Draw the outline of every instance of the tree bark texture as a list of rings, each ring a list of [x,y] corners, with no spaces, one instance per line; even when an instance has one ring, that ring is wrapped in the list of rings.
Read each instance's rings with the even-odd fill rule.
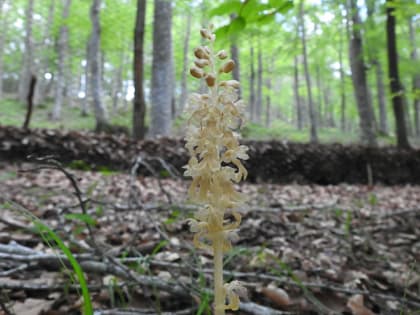
[[[152,79],[151,98],[151,118],[150,135],[153,137],[160,135],[169,135],[171,131],[172,101],[172,88],[173,84],[172,67],[172,40],[171,31],[172,9],[170,0],[155,0],[154,2],[153,45]]]
[[[187,14],[186,19],[185,33],[183,47],[183,65],[181,81],[181,92],[179,100],[179,106],[178,115],[181,115],[184,110],[187,100],[188,96],[187,83],[187,79],[189,72],[189,56],[190,52],[189,50],[190,42],[191,26],[191,22],[192,14],[188,10]]]
[[[323,118],[322,114],[323,108],[322,93],[321,74],[320,65],[318,64],[316,64],[315,71],[316,80],[317,96],[317,109],[318,107],[317,114],[317,120],[319,124],[319,126],[323,126]]]
[[[404,93],[399,76],[398,61],[397,46],[395,30],[396,19],[394,14],[395,12],[394,4],[392,0],[386,0],[387,7],[386,12],[387,17],[386,26],[388,62],[388,67],[390,86],[392,100],[395,119],[397,139],[397,146],[400,148],[408,148],[410,147],[407,134],[405,118],[404,97]]]
[[[385,88],[383,76],[384,76],[383,72],[382,65],[378,57],[378,47],[375,42],[371,43],[367,40],[368,55],[370,64],[375,67],[376,87],[378,107],[379,111],[379,122],[378,129],[381,134],[387,135],[389,131],[388,124],[388,120],[386,107],[386,103]],[[368,17],[366,23],[369,30],[374,31],[377,27],[374,16],[375,12],[375,0],[366,0],[367,14]]]
[[[90,38],[88,39],[86,43],[86,58],[84,68],[84,92],[85,94],[84,99],[82,103],[81,110],[81,116],[86,117],[84,116],[88,116],[90,104],[91,104],[91,99],[92,97],[90,84],[91,86],[91,68],[90,63],[93,57],[91,55],[91,42]]]
[[[377,95],[379,110],[379,131],[386,136],[389,132],[388,122],[388,118],[386,104],[386,100],[384,79],[384,75],[381,63],[377,58],[374,64],[375,65],[376,81],[377,91]]]
[[[32,74],[29,87],[29,91],[27,97],[27,110],[24,123],[23,124],[22,128],[25,129],[29,129],[29,126],[32,115],[34,102],[34,97],[37,79],[34,74],[33,76]]]
[[[260,124],[261,124],[262,120],[262,98],[263,72],[263,67],[261,45],[259,41],[258,45],[257,60],[257,78],[256,109],[256,122]]]
[[[33,27],[34,0],[27,0],[27,3],[25,11],[25,27],[24,48],[22,65],[21,74],[20,76],[18,93],[19,99],[22,103],[26,101],[26,97],[28,92],[31,76],[32,71],[33,73],[33,64],[34,50],[32,29]]]
[[[338,49],[339,59],[339,65],[340,71],[339,69],[340,79],[340,105],[341,117],[341,121],[340,128],[341,126],[341,131],[345,132],[346,130],[346,96],[345,81],[344,66],[343,57],[344,35],[342,29],[340,32],[339,51]]]
[[[265,84],[267,89],[266,101],[265,122],[265,127],[269,129],[271,122],[271,100],[272,80],[272,73],[274,66],[274,57],[272,57],[270,65],[268,62],[267,65],[267,76],[265,80]]]
[[[144,41],[146,9],[146,0],[137,0],[137,10],[134,35],[134,83],[135,91],[133,109],[133,138],[137,140],[145,138],[145,117],[146,107],[143,82],[144,80]]]
[[[420,109],[420,75],[418,72],[413,75],[412,80],[413,100],[414,124],[415,135],[420,138],[420,113],[419,115]],[[415,34],[414,17],[412,16],[409,20],[409,31],[410,35],[411,53],[411,59],[414,64],[418,64],[419,57],[418,56],[418,49],[416,45]]]
[[[299,94],[299,79],[298,56],[294,56],[294,76],[293,87],[295,103],[296,111],[296,116],[297,128],[302,131],[303,125],[303,114],[302,107],[301,98]]]
[[[250,80],[249,78],[250,90],[249,102],[250,114],[251,122],[255,122],[256,120],[256,97],[255,80],[255,76],[254,55],[254,48],[251,42],[250,53]]]
[[[56,80],[55,99],[52,115],[52,120],[59,120],[61,117],[61,112],[63,103],[65,84],[66,71],[68,71],[67,67],[66,67],[68,55],[68,48],[69,32],[67,24],[67,21],[69,14],[71,4],[71,0],[65,0],[64,2],[62,14],[61,24],[59,32],[58,45],[58,60]]]
[[[123,75],[125,62],[126,60],[126,52],[122,47],[119,56],[119,64],[113,77],[112,92],[112,107],[113,113],[116,113],[119,107],[119,102],[122,97],[126,97],[122,93]]]
[[[0,0],[0,28],[1,26],[2,30],[0,33],[0,101],[3,97],[3,59],[4,47],[5,37],[7,32],[6,27],[7,27],[6,16],[4,13],[4,8],[5,0]]]
[[[237,44],[237,39],[233,37],[232,39],[231,37],[231,44],[230,49],[232,61],[233,59],[235,63],[235,66],[232,72],[232,78],[240,82],[240,65],[239,50]],[[239,98],[241,98],[241,88],[239,88],[238,93]],[[230,16],[231,22],[235,17],[235,15],[231,14]]]
[[[51,34],[52,30],[51,25],[54,25],[55,10],[55,6],[56,0],[50,0],[48,8],[48,14],[43,33],[42,46],[43,44],[38,71],[38,75],[35,93],[34,98],[34,105],[38,105],[44,103],[46,97],[50,86],[52,81],[52,78],[48,80],[45,78],[45,74],[53,72],[49,63],[49,51],[54,49],[54,40]]]
[[[347,9],[348,11],[348,19],[351,19],[353,23],[351,30],[350,45],[350,50],[349,54],[353,85],[359,116],[359,125],[361,133],[361,142],[372,147],[377,146],[377,142],[375,132],[372,107],[370,103],[370,98],[367,83],[365,68],[365,64],[363,58],[363,45],[360,30],[360,23],[358,13],[358,9],[356,4],[356,0],[349,0]]]
[[[303,57],[303,61],[304,67],[305,77],[307,92],[309,113],[310,129],[310,143],[318,143],[317,126],[316,116],[317,116],[313,102],[312,95],[311,83],[307,58],[306,40],[305,29],[304,17],[303,0],[301,0],[299,4],[299,15],[301,31],[301,37]]]
[[[90,38],[90,62],[89,60],[91,81],[90,83],[96,122],[96,131],[103,131],[108,125],[106,108],[102,101],[102,83],[100,41],[100,14],[101,0],[93,0],[90,10],[90,15],[92,26],[92,32]]]

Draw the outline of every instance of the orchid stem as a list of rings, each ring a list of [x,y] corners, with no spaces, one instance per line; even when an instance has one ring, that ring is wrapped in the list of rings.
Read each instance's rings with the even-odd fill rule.
[[[225,315],[225,297],[223,277],[223,244],[224,240],[222,231],[213,239],[214,261],[214,291],[215,297],[214,306],[215,310],[214,315]]]

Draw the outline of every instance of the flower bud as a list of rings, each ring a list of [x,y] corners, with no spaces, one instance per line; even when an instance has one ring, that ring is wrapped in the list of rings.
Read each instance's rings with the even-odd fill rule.
[[[204,68],[205,66],[209,65],[209,60],[205,59],[196,59],[194,62],[196,66],[200,68]]]
[[[220,59],[222,60],[227,58],[227,56],[228,56],[226,51],[224,50],[222,50],[218,52],[216,56]]]
[[[236,80],[226,80],[228,81],[224,81],[220,82],[219,86],[224,87],[230,87],[238,89],[240,87],[240,83]]]
[[[232,60],[227,61],[222,67],[221,67],[219,71],[222,72],[227,73],[231,72],[234,68],[235,66],[235,62]]]
[[[205,50],[203,47],[198,47],[194,49],[194,55],[199,59],[209,59],[209,55]]]
[[[214,75],[210,74],[208,74],[205,78],[206,84],[207,82],[208,87],[213,87],[215,84],[216,79]]]
[[[190,69],[190,73],[193,77],[198,78],[198,79],[203,77],[204,75],[204,71],[202,69],[195,67],[197,66],[192,66]]]
[[[212,35],[210,31],[206,29],[201,29],[200,32],[201,36],[205,39],[211,40],[212,39],[211,35]]]

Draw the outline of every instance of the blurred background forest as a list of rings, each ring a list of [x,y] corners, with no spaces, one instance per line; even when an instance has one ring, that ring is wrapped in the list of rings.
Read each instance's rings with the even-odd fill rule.
[[[411,143],[418,144],[420,135],[419,111],[420,65],[417,48],[420,5],[417,0],[382,1],[375,0],[349,1],[308,0],[301,1],[271,0],[211,0],[148,0],[0,0],[0,124],[5,125],[21,125],[24,119],[31,74],[37,76],[31,127],[75,129],[102,129],[101,125],[120,126],[109,131],[124,131],[142,139],[147,131],[150,138],[159,135],[183,135],[184,111],[188,94],[204,87],[188,76],[190,66],[193,62],[193,48],[200,44],[199,28],[210,23],[215,24],[218,48],[225,48],[238,65],[232,76],[241,82],[241,96],[248,105],[249,120],[243,136],[255,139],[271,138],[308,142],[361,142],[371,145],[397,143],[395,113],[403,116],[404,128]],[[388,43],[390,15],[396,23],[397,60],[400,85],[397,93],[391,94]],[[393,110],[392,95],[401,97],[403,112]]]

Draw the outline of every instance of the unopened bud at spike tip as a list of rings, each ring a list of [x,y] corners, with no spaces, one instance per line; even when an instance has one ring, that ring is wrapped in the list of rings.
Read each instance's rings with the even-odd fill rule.
[[[216,56],[220,59],[222,60],[227,58],[227,56],[228,56],[226,51],[224,50],[222,50],[218,52]]]

